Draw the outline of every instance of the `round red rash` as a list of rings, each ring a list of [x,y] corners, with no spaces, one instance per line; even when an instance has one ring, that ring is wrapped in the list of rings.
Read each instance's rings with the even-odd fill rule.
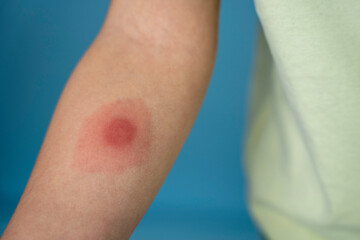
[[[80,128],[78,140],[75,149],[73,166],[83,171],[93,173],[97,172],[109,174],[118,174],[131,167],[141,165],[145,160],[149,151],[150,143],[150,127],[149,112],[144,102],[140,99],[126,99],[124,100],[118,100],[112,103],[107,104],[100,107],[84,121],[82,127]]]
[[[136,132],[136,128],[128,119],[122,118],[116,118],[112,120],[111,121],[111,122],[104,127],[103,132],[104,141],[108,144],[114,147],[121,148],[124,146],[131,144],[135,136]]]

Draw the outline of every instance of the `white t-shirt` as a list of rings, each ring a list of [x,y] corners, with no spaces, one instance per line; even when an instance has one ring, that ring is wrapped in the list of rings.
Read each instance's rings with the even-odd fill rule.
[[[256,0],[256,8],[265,34],[260,34],[257,65],[253,81],[245,160],[245,164],[248,184],[249,207],[254,218],[263,232],[272,240],[360,240],[360,0]]]

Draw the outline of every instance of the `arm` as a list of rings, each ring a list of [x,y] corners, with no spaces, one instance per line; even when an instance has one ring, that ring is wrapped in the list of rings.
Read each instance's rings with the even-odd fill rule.
[[[154,198],[180,150],[191,128],[204,96],[211,74],[215,56],[217,27],[218,0],[113,0],[103,27],[97,38],[78,65],[67,84],[57,106],[29,181],[17,208],[1,240],[30,239],[128,239]]]

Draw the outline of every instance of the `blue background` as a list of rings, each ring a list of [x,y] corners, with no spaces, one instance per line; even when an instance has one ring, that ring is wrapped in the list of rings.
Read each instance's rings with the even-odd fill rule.
[[[133,235],[131,239],[198,239],[257,239],[257,233],[246,209],[246,191],[241,160],[246,117],[246,104],[256,30],[256,16],[252,0],[223,0],[221,10],[218,56],[212,80],[202,108],[191,133],[173,168],[158,195]],[[0,107],[1,111],[0,124],[0,234],[4,229],[14,210],[24,188],[39,150],[54,108],[64,85],[74,67],[98,32],[107,9],[108,1],[91,1],[69,0],[56,1],[42,0],[0,0]]]

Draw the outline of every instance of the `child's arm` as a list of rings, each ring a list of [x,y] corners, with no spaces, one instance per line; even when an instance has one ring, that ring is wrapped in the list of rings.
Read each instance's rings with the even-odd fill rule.
[[[128,239],[154,198],[179,152],[191,128],[204,96],[212,71],[216,49],[218,6],[218,0],[113,0],[102,30],[73,73],[58,103],[35,166],[24,193],[16,210],[1,240],[27,240],[58,239],[95,240]]]

